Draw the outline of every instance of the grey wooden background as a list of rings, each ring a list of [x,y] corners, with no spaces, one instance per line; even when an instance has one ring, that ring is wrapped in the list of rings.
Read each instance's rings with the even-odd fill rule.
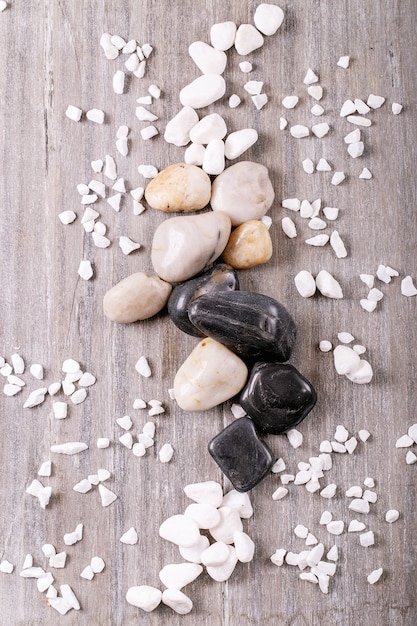
[[[0,19],[0,234],[0,353],[8,360],[17,347],[27,363],[42,362],[47,384],[59,379],[62,361],[71,356],[98,377],[84,404],[70,407],[69,419],[54,421],[50,399],[35,409],[22,409],[28,390],[41,386],[26,373],[27,388],[13,399],[1,395],[1,509],[0,556],[16,564],[13,575],[0,574],[0,621],[15,626],[70,624],[106,626],[157,624],[325,626],[329,625],[410,626],[416,623],[416,467],[405,465],[405,451],[395,449],[395,441],[415,420],[416,299],[400,296],[400,277],[381,287],[386,296],[372,315],[360,309],[359,299],[368,293],[358,273],[374,273],[381,262],[417,279],[415,206],[416,69],[414,0],[282,0],[287,17],[278,34],[267,39],[263,48],[249,56],[255,68],[248,77],[239,71],[237,54],[229,52],[226,92],[243,95],[246,79],[262,79],[270,103],[258,113],[247,98],[235,112],[228,109],[226,100],[209,108],[224,114],[230,131],[250,125],[258,129],[261,140],[244,156],[269,166],[277,197],[271,210],[274,256],[266,266],[240,273],[242,287],[271,295],[288,306],[299,326],[298,341],[291,361],[317,386],[319,403],[301,427],[304,445],[294,452],[284,437],[268,437],[268,442],[291,470],[317,451],[322,438],[331,438],[337,424],[343,424],[353,433],[366,427],[373,436],[351,456],[334,458],[334,469],[323,481],[338,483],[338,495],[329,502],[294,485],[285,501],[275,502],[270,498],[280,480],[270,476],[251,493],[255,514],[245,525],[256,544],[256,558],[248,565],[239,564],[229,582],[221,585],[204,575],[184,590],[194,601],[194,612],[182,618],[163,605],[148,615],[127,604],[124,597],[129,585],[158,584],[158,570],[166,563],[178,560],[177,550],[157,537],[158,526],[166,517],[182,511],[188,502],[181,488],[189,482],[223,478],[206,451],[207,441],[231,420],[230,403],[202,415],[183,414],[167,396],[176,370],[197,342],[176,329],[165,315],[130,327],[111,324],[102,314],[101,299],[108,288],[133,271],[149,270],[152,233],[164,216],[150,210],[135,218],[129,199],[117,215],[105,202],[97,206],[113,244],[106,250],[96,249],[80,225],[82,211],[75,185],[93,178],[90,161],[112,153],[130,189],[143,183],[136,166],[149,162],[161,168],[183,159],[183,150],[167,145],[162,138],[165,123],[179,109],[178,90],[199,73],[186,53],[189,42],[208,39],[210,25],[220,21],[250,22],[258,2],[182,1],[12,0]],[[336,226],[348,246],[349,258],[337,260],[331,249],[314,249],[303,243],[308,229],[298,219],[299,239],[290,241],[280,232],[281,198],[322,198],[324,204],[341,208]],[[62,617],[46,606],[33,581],[18,577],[26,553],[33,553],[35,564],[47,566],[40,547],[47,541],[64,550],[63,535],[81,522],[85,525],[83,542],[68,548],[67,568],[55,571],[56,584],[71,583],[83,608]],[[330,548],[336,542],[342,555],[328,595],[298,578],[297,568],[276,568],[268,559],[276,548],[304,549],[292,530],[303,522]],[[332,538],[317,522],[326,507],[347,523],[355,516],[348,511],[344,491],[353,484],[361,484],[366,475],[374,477],[379,498],[365,522],[375,532],[376,546],[361,548],[357,534]],[[126,95],[115,96],[110,80],[123,61],[106,61],[98,42],[104,31],[155,45],[144,80],[131,79]],[[376,376],[370,385],[356,386],[336,375],[329,355],[318,353],[317,344],[323,337],[335,342],[339,331],[350,331],[366,348]],[[131,409],[135,397],[162,399],[167,411],[157,418],[157,446],[139,460],[116,441],[121,432],[114,419],[129,413],[134,421],[133,433],[140,432],[147,415]],[[347,97],[366,97],[371,92],[387,97],[386,105],[372,114],[373,127],[364,130],[365,155],[356,161],[347,156],[342,137],[353,128],[337,114]],[[323,105],[332,130],[324,139],[295,140],[277,128],[282,114],[294,123],[313,124],[303,79],[308,66],[318,72],[324,89]],[[70,440],[87,441],[90,450],[74,457],[52,456],[54,474],[43,482],[52,486],[53,499],[45,512],[25,490],[50,452],[50,444]],[[304,301],[295,291],[292,278],[302,268],[316,273],[324,267],[340,279],[346,298],[337,302],[320,297]],[[161,136],[146,143],[141,140],[134,102],[153,82],[160,86],[164,95],[153,106]],[[80,495],[71,486],[101,466],[113,472],[108,484],[119,496],[107,510],[101,507],[97,492]],[[304,157],[321,158],[347,173],[347,182],[333,188],[325,172],[307,176],[300,165]],[[72,122],[63,115],[69,103],[106,111],[105,126]],[[118,156],[114,145],[116,128],[124,122],[131,128],[131,151],[127,159]],[[78,578],[94,553],[103,557],[107,568],[91,582]],[[124,258],[116,243],[122,233],[142,243],[141,251]],[[154,376],[141,380],[133,367],[141,354],[148,355]],[[92,260],[96,277],[87,283],[76,276],[82,257]],[[172,442],[176,453],[170,464],[162,465],[155,454],[164,442]],[[281,98],[294,92],[302,98],[296,110],[282,113]],[[138,529],[138,545],[123,546],[118,539],[131,525]],[[70,226],[62,226],[56,215],[66,209],[75,209],[79,218]],[[365,582],[368,572],[384,566],[384,576],[374,587]],[[401,519],[390,527],[383,519],[387,508],[398,508]],[[113,439],[110,449],[98,450],[94,442],[102,435]],[[352,56],[349,71],[335,66],[342,54]],[[389,109],[393,100],[405,104],[402,114],[394,117]],[[357,179],[364,165],[374,173],[371,182]]]

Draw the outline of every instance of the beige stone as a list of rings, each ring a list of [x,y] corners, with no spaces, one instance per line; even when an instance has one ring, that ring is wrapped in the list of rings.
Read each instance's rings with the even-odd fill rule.
[[[238,226],[231,234],[226,247],[222,255],[224,261],[236,269],[248,269],[265,263],[272,257],[272,241],[267,227],[260,220],[250,220]]]
[[[165,306],[172,290],[172,286],[157,276],[140,272],[132,274],[115,285],[104,295],[103,304],[104,313],[110,320],[121,323],[129,323],[146,319],[155,315]]]
[[[158,210],[166,212],[185,212],[199,210],[203,208],[209,203],[211,194],[211,182],[209,177],[201,168],[191,164],[179,163],[170,166],[163,170],[153,179],[150,182],[146,188],[145,195],[146,200],[151,207]]]
[[[211,206],[214,211],[223,211],[230,216],[233,226],[237,226],[249,220],[260,219],[270,208],[274,199],[274,192],[267,168],[261,164],[249,161],[241,161],[225,169],[214,181],[212,185]]]
[[[152,245],[151,258],[154,269],[159,276],[170,283],[180,282],[188,279],[209,267],[222,253],[230,236],[231,224],[229,216],[222,212],[210,211],[196,215],[179,216],[167,219],[159,225],[155,232]]]
[[[179,406],[186,411],[201,411],[209,409],[231,398],[240,392],[246,382],[248,371],[244,362],[236,355],[222,344],[210,338],[205,338],[197,345],[177,372],[174,381],[174,396]]]

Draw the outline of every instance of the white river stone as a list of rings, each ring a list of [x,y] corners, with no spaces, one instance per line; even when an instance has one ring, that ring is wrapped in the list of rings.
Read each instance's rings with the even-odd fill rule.
[[[151,207],[158,210],[166,212],[176,212],[180,211],[184,212],[200,210],[206,206],[209,202],[211,194],[211,182],[208,175],[200,168],[193,165],[188,165],[184,163],[178,163],[170,166],[161,171],[147,186],[145,192],[145,196],[146,200]]]
[[[191,599],[178,589],[169,588],[165,589],[162,595],[162,602],[168,606],[172,609],[177,613],[181,615],[188,614],[192,610],[193,606]]]
[[[265,35],[269,36],[274,34],[282,24],[284,17],[284,12],[278,5],[262,3],[257,8],[254,15],[254,22],[257,29]]]
[[[236,50],[239,55],[245,55],[249,54],[256,49],[262,47],[264,40],[262,35],[253,25],[249,24],[241,24],[238,29],[236,33],[235,42],[235,46]]]
[[[162,592],[157,588],[145,585],[135,586],[129,588],[126,594],[126,601],[132,605],[141,609],[147,612],[151,612],[160,604],[162,597]]]
[[[223,118],[218,113],[214,113],[205,116],[194,126],[190,132],[190,140],[195,143],[200,144],[207,144],[214,139],[223,139],[227,132],[227,127]]]
[[[224,51],[219,50],[202,41],[196,41],[191,43],[188,50],[191,58],[203,74],[216,74],[221,75],[225,69],[227,61],[227,57]]]
[[[223,211],[229,215],[233,226],[237,226],[247,221],[263,217],[272,205],[275,194],[269,176],[267,168],[261,164],[249,161],[242,161],[225,169],[214,181],[212,185],[211,205],[214,212]]]
[[[158,276],[154,276],[141,272],[137,272],[125,278],[110,289],[105,295],[103,301],[103,305],[104,313],[110,320],[121,323],[129,323],[146,319],[155,315],[164,307],[171,293],[172,288],[170,284],[162,280]]]
[[[231,221],[229,216],[220,211],[211,211],[197,215],[190,215],[174,217],[166,220],[159,225],[155,232],[152,245],[151,258],[153,266],[157,274],[165,281],[174,283],[186,280],[207,268],[221,255],[227,243],[231,229]]]
[[[176,589],[180,589],[192,582],[202,573],[203,569],[201,565],[193,563],[172,563],[164,566],[159,573],[159,577],[161,581],[167,588]]]
[[[224,96],[226,89],[226,84],[224,78],[217,74],[204,74],[185,86],[180,92],[180,101],[183,106],[189,106],[195,109],[203,108],[215,102]]]
[[[167,143],[171,143],[179,147],[187,145],[190,141],[190,130],[198,123],[199,119],[198,115],[192,107],[188,106],[184,106],[167,124],[164,135],[164,138]]]
[[[185,411],[201,411],[209,409],[231,398],[241,391],[246,381],[248,372],[247,367],[241,359],[227,348],[211,338],[205,338],[197,345],[179,369],[174,380],[174,395],[179,406]]]
[[[220,139],[212,139],[207,145],[204,155],[202,167],[205,172],[210,175],[219,175],[224,171],[225,167],[225,156],[224,152],[225,148],[224,142]]]
[[[258,134],[255,129],[248,128],[242,129],[229,134],[225,142],[225,155],[227,159],[232,160],[237,158],[240,156],[258,140]]]
[[[224,51],[230,49],[233,45],[235,40],[236,30],[237,28],[235,23],[231,21],[227,21],[225,22],[213,24],[210,30],[210,38],[213,48]]]

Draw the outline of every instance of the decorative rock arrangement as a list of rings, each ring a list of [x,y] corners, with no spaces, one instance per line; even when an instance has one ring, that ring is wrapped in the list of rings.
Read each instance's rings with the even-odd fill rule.
[[[270,470],[275,461],[274,455],[258,433],[282,434],[293,428],[306,417],[316,403],[316,392],[310,383],[291,365],[285,363],[290,358],[296,337],[296,325],[286,308],[274,299],[259,293],[240,291],[235,269],[246,269],[267,262],[272,254],[272,242],[267,228],[261,220],[272,205],[274,193],[267,168],[258,163],[243,161],[227,168],[211,182],[207,173],[195,165],[180,163],[172,165],[161,172],[148,184],[144,195],[150,207],[165,212],[190,212],[205,208],[210,201],[212,210],[197,214],[177,216],[165,220],[157,228],[153,236],[151,259],[157,277],[138,272],[124,279],[105,294],[103,305],[105,314],[113,321],[127,323],[148,318],[158,313],[168,302],[168,312],[173,322],[185,333],[202,338],[178,370],[173,385],[174,399],[184,411],[194,412],[208,410],[241,393],[240,403],[247,416],[238,418],[210,441],[208,448],[211,455],[239,493],[253,488]],[[221,54],[206,58],[200,41],[193,48],[192,57],[205,74],[196,80],[204,82],[199,98],[220,97]],[[221,141],[225,134],[224,122],[216,113],[196,122],[190,119],[194,141],[204,143],[207,132],[213,141]],[[183,111],[178,115],[188,117],[187,105],[197,108],[207,104],[189,103],[189,86],[182,90]],[[172,119],[168,131],[178,145],[182,145],[182,137]],[[222,254],[224,263],[214,265]],[[145,591],[137,589],[138,598]]]

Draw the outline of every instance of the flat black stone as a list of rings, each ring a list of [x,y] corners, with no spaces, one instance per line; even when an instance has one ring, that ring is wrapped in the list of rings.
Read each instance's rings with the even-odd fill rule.
[[[276,361],[287,361],[290,357],[296,336],[296,324],[284,306],[272,298],[258,293],[243,291],[230,291],[225,293],[211,293],[200,297],[190,304],[188,314],[191,321],[202,333],[222,343],[241,356],[248,356],[260,359],[272,359]]]
[[[188,314],[188,310],[190,303],[201,296],[210,292],[222,292],[235,290],[239,290],[239,281],[236,271],[230,266],[226,264],[217,264],[209,270],[194,278],[179,284],[175,286],[168,301],[168,312],[174,324],[184,332],[197,337],[202,337],[206,336],[203,332],[196,328],[189,318]]]
[[[269,447],[259,438],[253,421],[247,417],[242,417],[233,422],[211,440],[208,446],[209,452],[220,468],[230,481],[235,489],[240,492],[248,491],[258,484],[269,472],[276,459]]]
[[[289,364],[260,362],[254,365],[246,385],[241,394],[239,402],[246,412],[250,416],[261,431],[274,434],[281,434],[294,427],[302,421],[315,405],[317,398],[316,392],[310,382],[293,366]]]

